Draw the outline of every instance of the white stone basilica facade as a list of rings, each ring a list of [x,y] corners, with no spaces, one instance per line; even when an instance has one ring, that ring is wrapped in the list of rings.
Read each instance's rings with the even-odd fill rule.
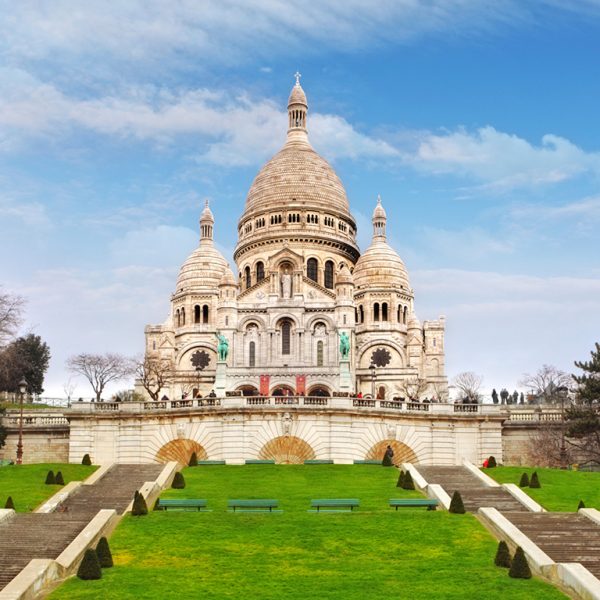
[[[308,103],[304,92],[297,80],[288,101],[289,129],[283,148],[260,170],[250,189],[238,227],[238,242],[234,251],[235,274],[213,243],[215,220],[207,204],[200,217],[200,243],[181,267],[171,302],[170,315],[162,325],[146,326],[146,357],[170,363],[174,372],[162,393],[171,399],[237,391],[247,395],[376,395],[379,399],[410,398],[447,400],[444,352],[444,318],[420,323],[414,311],[414,296],[404,263],[386,240],[386,213],[379,199],[373,213],[372,244],[361,254],[356,242],[356,227],[342,183],[330,165],[310,145],[307,130]],[[219,361],[217,332],[228,341],[227,359]],[[340,339],[347,336],[351,345],[347,354],[340,351]]]

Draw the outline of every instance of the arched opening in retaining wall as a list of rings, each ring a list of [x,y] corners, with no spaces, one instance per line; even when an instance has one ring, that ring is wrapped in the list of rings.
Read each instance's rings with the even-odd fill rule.
[[[388,445],[394,450],[393,463],[396,465],[406,462],[414,463],[418,462],[417,457],[413,450],[410,447],[403,443],[395,440],[383,440],[372,446],[365,457],[366,460],[383,460],[384,455]]]
[[[311,387],[308,392],[308,396],[328,397],[332,395],[329,390],[326,386],[322,385],[316,385]]]
[[[261,450],[258,457],[263,460],[274,460],[278,464],[303,464],[305,460],[311,460],[316,458],[315,452],[309,444],[300,438],[292,436],[280,436],[266,443]]]
[[[193,452],[195,452],[198,460],[206,460],[208,457],[206,450],[197,442],[189,439],[177,439],[169,442],[160,448],[156,456],[156,460],[162,463],[166,463],[171,461],[175,461],[183,465],[187,465]]]
[[[236,391],[240,391],[241,392],[243,396],[258,396],[259,392],[258,388],[252,385],[243,385],[236,388]]]

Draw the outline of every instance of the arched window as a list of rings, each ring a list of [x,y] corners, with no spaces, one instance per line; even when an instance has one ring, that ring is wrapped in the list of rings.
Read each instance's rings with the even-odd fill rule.
[[[359,323],[359,315],[358,308],[355,308],[355,323]]]
[[[245,269],[245,281],[246,289],[251,287],[251,271],[249,266],[248,265]]]
[[[284,355],[289,355],[291,346],[291,323],[288,321],[284,321],[281,326],[282,353]]]
[[[361,305],[359,306],[360,318],[360,322],[361,324],[364,323],[364,309],[363,305]]]
[[[181,325],[180,314],[179,308],[178,310],[177,308],[175,315],[175,319],[178,327]]]
[[[254,341],[249,342],[249,366],[251,367],[255,367],[256,358],[255,349],[256,351],[256,346]]]
[[[323,342],[318,340],[317,345],[317,364],[318,368],[323,366]]]
[[[381,308],[382,315],[381,318],[382,321],[388,321],[388,304],[386,303],[382,303]]]
[[[185,320],[185,309],[183,308],[181,308],[181,325],[184,326],[185,326],[186,321]]]
[[[407,320],[407,307],[405,306],[403,310],[403,323],[406,324]]]
[[[318,280],[318,264],[317,259],[313,258],[309,258],[307,262],[307,277],[315,282],[319,281]]]
[[[329,289],[333,289],[334,285],[334,263],[331,261],[327,261],[325,264],[324,279],[324,283],[325,287]]]
[[[374,303],[373,308],[373,320],[377,322],[380,320],[380,310],[379,303]]]
[[[263,262],[259,261],[256,265],[256,279],[257,283],[263,280],[265,276],[264,267],[264,266]]]
[[[203,305],[202,311],[203,323],[206,324],[209,322],[209,306],[207,305]]]
[[[199,305],[195,305],[194,308],[194,322],[195,324],[199,324],[201,322],[200,319],[200,307]]]
[[[397,321],[398,323],[402,323],[402,308],[399,304],[397,308]]]

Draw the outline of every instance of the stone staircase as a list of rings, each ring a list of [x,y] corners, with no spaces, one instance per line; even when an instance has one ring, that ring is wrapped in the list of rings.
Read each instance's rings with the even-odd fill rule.
[[[459,490],[466,511],[475,512],[481,507],[494,507],[500,511],[523,512],[529,512],[527,508],[518,501],[508,492],[500,487],[489,487],[466,468],[461,466],[418,466],[417,469],[429,484],[439,484],[452,498],[453,492]]]
[[[156,480],[165,465],[122,465],[118,464],[111,469],[94,485],[80,487],[74,494],[61,505],[60,512],[47,514],[29,513],[18,513],[8,520],[0,522],[0,591],[33,559],[38,558],[56,559],[101,509],[114,509],[121,515],[132,500],[134,491],[140,488],[144,482]]]
[[[540,549],[556,562],[579,562],[585,567],[596,577],[600,579],[600,528],[586,517],[577,513],[533,513],[525,514],[521,512],[515,513],[509,512],[502,514],[534,542]]]

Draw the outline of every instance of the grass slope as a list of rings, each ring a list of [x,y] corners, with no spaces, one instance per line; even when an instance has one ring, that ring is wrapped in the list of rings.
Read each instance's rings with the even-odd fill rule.
[[[496,543],[474,517],[415,509],[392,510],[387,507],[388,498],[418,495],[395,488],[398,471],[377,466],[344,466],[332,465],[286,466],[255,465],[242,467],[218,466],[185,468],[186,489],[166,491],[165,497],[206,498],[213,513],[155,512],[146,517],[124,519],[110,542],[116,567],[103,572],[103,580],[87,582],[71,579],[53,593],[52,600],[158,598],[179,600],[183,598],[273,600],[409,598],[464,599],[551,599],[565,596],[542,581],[509,579],[506,570],[493,566]],[[225,511],[227,498],[277,497],[284,514],[233,514]],[[307,512],[311,497],[355,497],[361,500],[361,508],[355,513],[317,514]]]
[[[537,471],[542,488],[523,488],[523,490],[545,508],[550,511],[576,511],[579,500],[583,500],[586,507],[600,509],[600,472],[583,472],[544,468],[512,467],[503,466],[491,469],[484,469],[483,471],[500,483],[512,483],[519,485],[521,475],[526,471],[531,479],[532,472]]]
[[[75,464],[45,463],[26,465],[12,465],[0,467],[0,508],[4,508],[7,497],[12,496],[17,512],[29,512],[33,510],[45,500],[50,497],[63,487],[59,485],[46,485],[45,481],[48,470],[61,471],[65,482],[84,480],[96,470],[98,466],[87,466]]]

